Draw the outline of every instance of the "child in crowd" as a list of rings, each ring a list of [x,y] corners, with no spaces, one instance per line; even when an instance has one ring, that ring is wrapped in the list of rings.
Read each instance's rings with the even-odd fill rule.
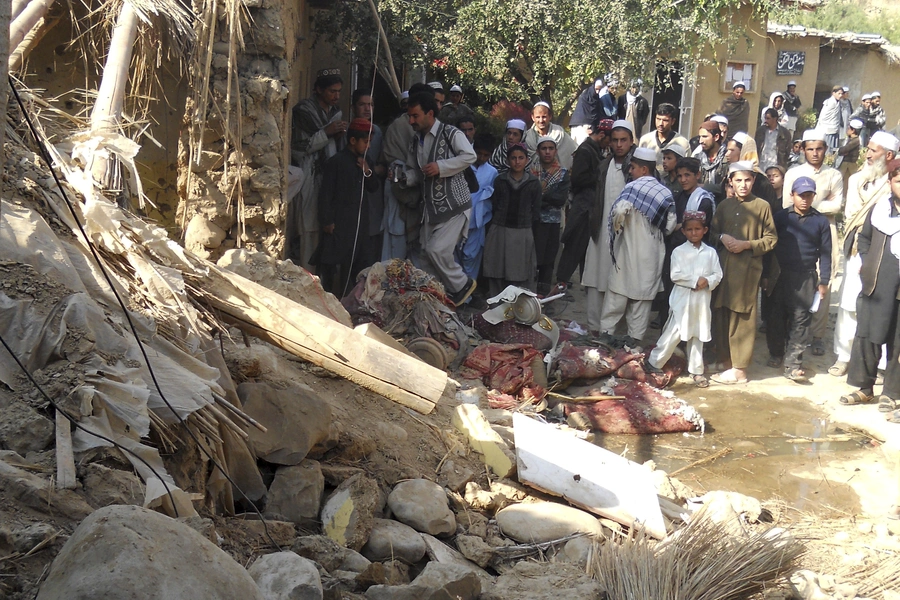
[[[319,245],[309,262],[316,265],[316,273],[320,278],[323,288],[341,299],[352,287],[359,271],[371,265],[376,259],[369,234],[369,199],[359,191],[364,188],[367,194],[377,192],[380,183],[365,158],[370,142],[372,123],[366,119],[355,119],[349,124],[346,147],[325,162],[322,171],[322,182],[318,197],[318,217],[322,232]]]
[[[710,307],[711,293],[721,281],[722,272],[716,251],[704,243],[703,239],[708,231],[706,214],[701,211],[685,211],[682,223],[682,231],[687,241],[673,250],[670,275],[674,285],[669,300],[669,316],[657,344],[648,357],[647,364],[651,371],[660,371],[681,341],[686,341],[688,354],[688,369],[697,387],[708,387],[709,381],[704,374],[703,353],[703,343],[711,340],[711,311]]]
[[[529,159],[524,144],[511,144],[507,151],[508,170],[495,179],[493,195],[491,201],[493,214],[490,228],[487,233],[484,249],[483,274],[489,281],[488,292],[491,296],[497,295],[509,284],[533,290],[536,267],[536,256],[533,226],[539,221],[543,192],[539,179],[525,170]]]
[[[785,167],[778,165],[774,165],[767,168],[765,172],[767,178],[771,184],[775,191],[778,204],[781,205],[783,200],[783,196],[784,176],[786,172]]]
[[[774,221],[779,241],[772,253],[765,258],[761,286],[765,292],[773,285],[766,331],[767,344],[770,352],[769,367],[783,366],[785,377],[796,382],[806,382],[808,377],[802,367],[802,357],[810,336],[810,327],[815,309],[825,296],[831,278],[831,232],[828,220],[811,206],[816,196],[816,182],[808,177],[799,177],[793,183],[790,195],[793,205],[775,214]],[[780,270],[775,282],[772,266],[773,254]]]
[[[677,143],[673,143],[669,146],[661,150],[662,156],[662,183],[672,192],[673,196],[679,192],[682,188],[677,178],[676,167],[679,161],[685,157],[687,153],[687,149]]]

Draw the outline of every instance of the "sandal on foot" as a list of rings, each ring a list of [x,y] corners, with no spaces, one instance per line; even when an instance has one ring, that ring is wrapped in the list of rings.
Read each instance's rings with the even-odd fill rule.
[[[744,378],[738,379],[734,369],[732,368],[717,374],[711,378],[714,382],[727,385],[742,384],[748,383],[748,378]]]
[[[693,374],[693,380],[696,386],[700,388],[705,388],[709,387],[709,380],[705,375],[701,374]]]
[[[783,357],[770,356],[767,362],[767,366],[771,368],[780,368],[783,364]]]
[[[886,395],[880,395],[878,398],[878,408],[879,412],[889,413],[894,411],[900,407],[900,403]]]
[[[841,361],[837,361],[828,369],[828,373],[833,376],[837,377],[841,377],[845,375],[847,371],[848,363]]]
[[[900,410],[895,410],[886,414],[886,419],[889,423],[893,423],[900,424]]]
[[[823,340],[819,338],[815,338],[811,344],[812,350],[812,354],[815,356],[824,356],[826,351]]]
[[[866,404],[873,401],[873,396],[865,394],[861,389],[839,397],[839,402],[843,405],[849,405]]]
[[[804,370],[800,368],[795,368],[793,369],[785,370],[784,377],[792,381],[799,383],[804,383],[808,381],[808,379]]]

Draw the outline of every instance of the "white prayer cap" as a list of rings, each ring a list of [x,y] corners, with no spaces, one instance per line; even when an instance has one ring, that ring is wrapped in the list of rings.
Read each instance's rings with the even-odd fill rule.
[[[881,96],[880,92],[876,91],[875,91],[871,93],[871,97],[874,98],[880,98]]]
[[[808,129],[803,132],[802,140],[803,142],[812,141],[825,141],[825,135],[824,131],[817,129]]]
[[[732,139],[743,146],[749,138],[748,134],[744,132],[736,132],[732,137]]]
[[[687,149],[679,143],[673,143],[661,150],[663,152],[668,151],[672,152],[683,159],[687,153]]]
[[[549,136],[540,136],[538,140],[537,141],[537,145],[535,146],[539,148],[541,144],[546,142],[550,142],[554,144],[554,146],[558,146],[556,140]]]
[[[652,148],[639,147],[634,150],[633,155],[632,154],[633,159],[638,159],[644,161],[651,162],[655,163],[657,159],[656,153]]]
[[[633,137],[634,134],[634,127],[632,123],[628,121],[623,119],[619,119],[613,123],[612,130],[614,130],[618,128],[622,128],[627,129],[631,133]]]
[[[747,88],[747,84],[743,81],[736,81],[733,85],[733,89],[735,89],[738,87],[742,87],[746,89]]]
[[[549,110],[547,111],[552,111],[552,109],[549,103],[545,101],[542,100],[535,103],[532,110],[540,106],[545,107]]]
[[[870,100],[872,97],[872,95],[870,94],[864,94],[861,98],[861,100]]]
[[[864,124],[862,120],[854,118],[849,121],[849,126],[858,131],[859,130],[863,128]]]
[[[796,84],[798,83],[794,80],[790,80],[787,85],[787,87],[794,86],[798,85]]]
[[[454,85],[450,88],[450,92],[452,93],[454,92],[463,93],[463,92],[462,88],[458,85]]]
[[[850,90],[850,88],[846,86],[843,86],[842,89],[845,92],[849,92]]]
[[[410,98],[409,97],[409,91],[403,91],[400,96],[400,98],[401,100]]]
[[[434,89],[434,90],[443,92],[444,88],[442,83],[438,81],[434,81],[432,82],[428,82],[428,86]]]
[[[715,115],[709,119],[711,120],[711,121],[722,124],[727,125],[729,124],[728,118],[724,116],[720,115]]]
[[[518,129],[524,132],[527,129],[525,121],[518,119],[512,119],[507,122],[506,129]]]
[[[605,84],[603,79],[601,78],[599,78],[595,80],[594,85],[595,88],[599,87],[603,87]]]
[[[731,163],[729,167],[729,174],[737,172],[746,171],[753,173],[755,172],[754,165],[752,161],[736,161],[738,162]]]
[[[870,138],[870,142],[882,147],[887,151],[898,152],[900,149],[900,140],[893,135],[884,131],[876,131]]]

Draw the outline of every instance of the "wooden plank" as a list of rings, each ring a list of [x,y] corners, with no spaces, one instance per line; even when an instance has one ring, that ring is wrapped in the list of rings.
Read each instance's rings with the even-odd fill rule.
[[[473,404],[464,403],[455,408],[452,418],[452,423],[456,429],[465,435],[470,446],[478,453],[482,455],[483,462],[498,476],[502,478],[509,477],[515,472],[516,458],[500,435],[495,431],[479,408]]]
[[[197,299],[222,314],[223,319],[250,333],[365,387],[420,412],[429,412],[444,393],[448,380],[446,373],[404,353],[361,334],[240,276],[213,268],[207,276],[196,283],[206,292]]]
[[[518,473],[519,481],[535,488],[564,498],[574,505],[613,520],[629,527],[635,527],[641,523],[647,533],[660,540],[666,536],[665,524],[650,472],[642,466],[554,427],[517,413],[513,417]]]
[[[214,299],[235,309],[246,308],[249,314],[260,314],[261,309],[267,309],[271,317],[265,322],[258,322],[258,326],[272,329],[276,333],[284,334],[289,331],[293,339],[306,345],[317,345],[323,354],[328,353],[357,369],[437,403],[445,388],[447,377],[446,373],[425,363],[361,335],[357,332],[239,275],[216,268],[207,279],[222,294]]]
[[[57,410],[55,418],[56,428],[56,449],[57,471],[56,485],[58,489],[74,489],[76,486],[76,474],[71,434],[71,428],[70,423],[61,412]]]
[[[366,323],[355,327],[354,330],[363,335],[386,345],[411,357],[421,360],[398,341],[380,328],[372,323]]]

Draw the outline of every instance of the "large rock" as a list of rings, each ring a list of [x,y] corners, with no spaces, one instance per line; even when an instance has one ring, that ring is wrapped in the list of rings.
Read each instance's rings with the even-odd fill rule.
[[[131,472],[107,467],[98,463],[90,463],[78,470],[81,477],[85,495],[92,506],[98,508],[111,505],[123,505],[128,504],[142,506],[144,497],[144,486],[140,479]]]
[[[496,514],[496,518],[503,534],[519,542],[538,543],[557,540],[575,533],[584,533],[597,536],[603,536],[602,526],[595,516],[576,508],[552,502],[540,502],[538,503],[522,503],[506,507]]]
[[[357,552],[339,545],[332,539],[322,535],[298,537],[292,547],[292,551],[305,558],[315,561],[330,573],[337,570],[361,573],[371,564],[369,560]]]
[[[602,589],[599,583],[595,581],[582,570],[571,564],[521,561],[498,578],[495,585],[481,595],[481,600],[544,600],[556,598],[587,599],[601,598]]]
[[[293,386],[283,390],[276,389],[266,384],[244,382],[237,389],[245,412],[268,429],[266,433],[251,427],[248,432],[258,458],[274,464],[287,465],[298,465],[318,444],[324,444],[329,441],[332,427],[332,414],[330,405],[305,386]]]
[[[169,600],[173,598],[215,598],[221,600],[264,600],[263,596],[246,570],[228,555],[191,528],[161,514],[135,506],[112,506],[96,510],[80,524],[53,562],[48,576],[38,594],[38,600],[122,600],[138,598],[142,600]]]
[[[456,522],[455,517],[449,508],[446,494],[440,486],[428,480],[422,479],[417,479],[400,482],[394,489],[388,497],[388,505],[396,519],[419,531],[433,535],[450,535],[456,531]]]
[[[372,600],[476,600],[481,592],[481,584],[478,577],[472,572],[457,566],[429,562],[419,576],[408,585],[397,586],[377,585],[368,588],[366,592],[366,599]]]
[[[313,562],[292,552],[278,552],[260,557],[247,571],[256,583],[266,600],[323,600],[323,589],[318,570]]]
[[[341,545],[359,551],[366,542],[374,524],[374,517],[381,507],[381,494],[376,482],[367,476],[359,474],[343,482],[329,497],[323,505],[320,517],[325,535]]]
[[[29,452],[36,452],[44,450],[54,441],[55,431],[54,423],[27,404],[7,393],[0,393],[0,446],[14,451],[24,455]]]
[[[420,534],[412,528],[402,523],[393,520],[375,519],[374,526],[369,535],[368,541],[360,552],[371,561],[381,561],[398,559],[408,564],[415,564],[425,555],[426,545]]]
[[[266,514],[281,517],[289,521],[299,524],[306,524],[318,518],[325,482],[319,463],[311,460],[304,460],[297,465],[279,467],[269,490],[268,503],[266,507]]]

